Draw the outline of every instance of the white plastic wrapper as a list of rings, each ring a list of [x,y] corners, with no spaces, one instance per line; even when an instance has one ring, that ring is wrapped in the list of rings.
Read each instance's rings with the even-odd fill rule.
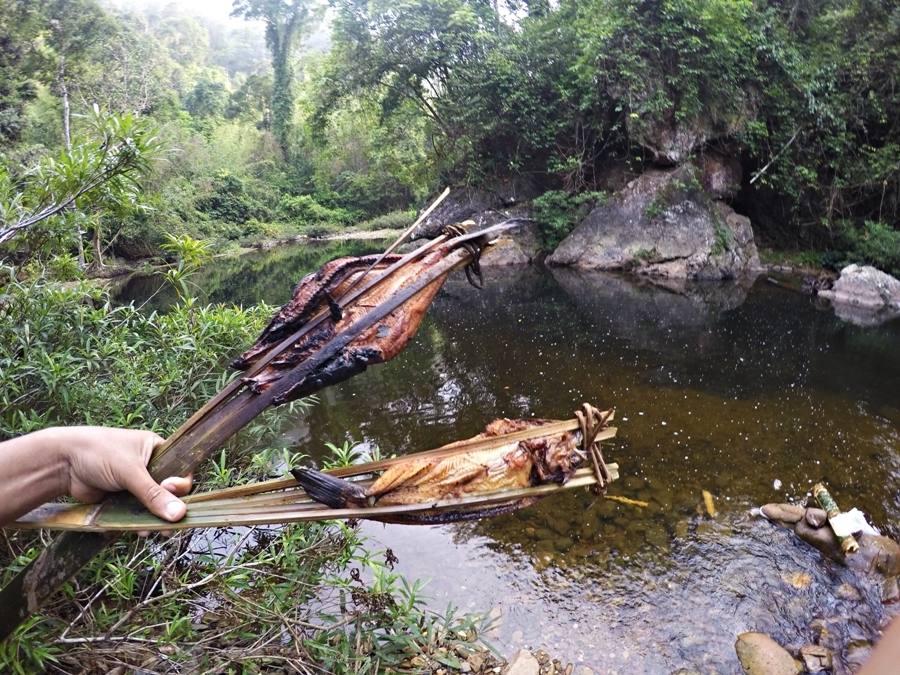
[[[879,531],[868,523],[863,513],[856,508],[852,508],[850,511],[844,512],[833,518],[828,520],[837,536],[844,537],[860,532],[871,535],[880,535]]]

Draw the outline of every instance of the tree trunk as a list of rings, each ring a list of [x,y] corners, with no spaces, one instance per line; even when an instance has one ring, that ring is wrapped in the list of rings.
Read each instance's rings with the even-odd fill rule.
[[[66,80],[66,66],[65,57],[61,56],[57,76],[63,111],[62,118],[65,145],[67,152],[71,152],[72,147],[71,140],[71,114],[69,96]],[[77,253],[77,258],[79,269],[84,270],[86,267],[83,237],[84,233],[80,225],[76,225]]]
[[[101,268],[104,266],[102,249],[101,244],[101,228],[98,221],[94,226],[92,242],[93,246],[92,248],[93,252],[93,266],[96,268]]]
[[[278,45],[273,45],[273,88],[271,110],[272,108],[272,124],[273,132],[284,157],[288,158],[291,125],[293,114],[293,75],[290,63],[290,50],[286,45],[284,40]]]
[[[58,83],[63,106],[63,126],[65,146],[67,151],[71,152],[70,107],[69,96],[66,81],[65,58],[64,56],[60,58],[58,72]]]

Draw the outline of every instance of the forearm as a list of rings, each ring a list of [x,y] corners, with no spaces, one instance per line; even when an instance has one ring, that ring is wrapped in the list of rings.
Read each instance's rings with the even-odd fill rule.
[[[13,520],[41,504],[68,493],[69,487],[69,470],[67,457],[57,429],[49,428],[0,443],[0,526]]]

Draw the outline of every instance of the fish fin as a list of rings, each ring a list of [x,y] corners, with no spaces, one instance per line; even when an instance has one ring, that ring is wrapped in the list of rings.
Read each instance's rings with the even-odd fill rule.
[[[366,494],[363,488],[351,482],[308,468],[294,468],[290,471],[301,486],[313,500],[333,508],[345,508],[353,506],[367,506]]]

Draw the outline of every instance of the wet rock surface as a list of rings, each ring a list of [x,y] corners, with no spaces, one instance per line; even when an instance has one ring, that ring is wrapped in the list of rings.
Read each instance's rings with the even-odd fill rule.
[[[745,675],[797,675],[803,671],[801,664],[792,657],[790,653],[769,636],[763,633],[750,631],[739,635],[735,645],[735,649]]]
[[[864,326],[876,325],[900,316],[900,280],[873,267],[853,264],[842,269],[840,276],[830,289],[823,289],[818,292],[818,296],[829,300],[833,303],[837,316],[848,322]]]
[[[860,550],[846,555],[842,553],[840,543],[831,528],[827,523],[826,513],[820,508],[807,508],[792,504],[768,504],[760,508],[762,516],[773,522],[791,528],[798,537],[816,548],[829,558],[841,562],[858,571],[880,574],[890,578],[900,575],[900,545],[887,536],[859,533],[855,535]]]
[[[470,220],[474,221],[474,229],[483,229],[512,217],[527,217],[528,213],[523,204],[539,194],[535,187],[523,180],[507,181],[491,190],[482,188],[466,187],[453,188],[449,194],[412,234],[412,239],[431,238],[439,235],[443,226]]]
[[[699,170],[691,163],[669,170],[651,169],[632,181],[606,203],[595,208],[547,259],[548,264],[600,270],[632,269],[638,273],[663,277],[701,279],[720,279],[753,274],[759,270],[760,264],[749,219],[736,213],[725,203],[717,201],[701,186]]]
[[[504,266],[528,264],[537,262],[542,254],[542,242],[537,223],[527,221],[520,224],[514,229],[497,240],[483,252],[479,262],[483,266]]]

